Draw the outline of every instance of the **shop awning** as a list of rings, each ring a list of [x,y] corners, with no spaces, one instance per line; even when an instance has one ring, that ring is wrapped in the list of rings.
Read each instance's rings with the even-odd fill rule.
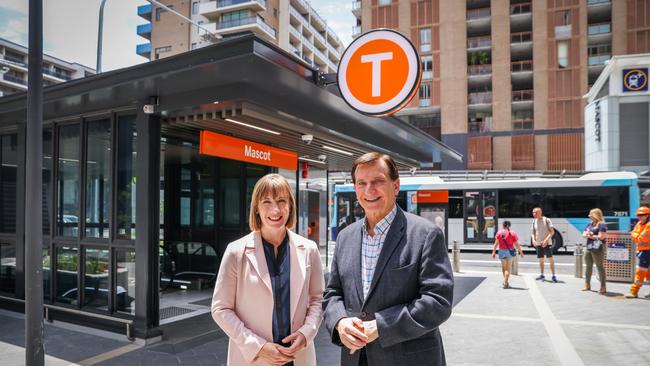
[[[200,129],[212,130],[296,151],[300,156],[315,158],[319,155],[327,155],[326,166],[331,170],[347,169],[359,154],[373,150],[389,153],[404,167],[427,166],[444,154],[460,161],[463,156],[420,130],[395,117],[381,118],[368,117],[353,110],[338,96],[317,83],[318,72],[276,46],[250,33],[207,47],[152,62],[51,86],[44,89],[44,120],[51,120],[78,115],[82,116],[101,111],[140,107],[154,96],[158,97],[159,103],[156,110],[163,120],[163,129],[190,131]],[[0,98],[0,128],[25,121],[26,93]],[[279,136],[229,122],[230,119],[279,132]],[[308,145],[300,139],[303,134],[313,134],[314,140]],[[347,155],[324,147],[331,147],[353,154]]]

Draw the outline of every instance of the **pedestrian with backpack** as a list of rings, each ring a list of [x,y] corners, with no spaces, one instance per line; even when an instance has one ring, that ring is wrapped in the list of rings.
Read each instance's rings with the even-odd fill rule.
[[[551,281],[555,283],[558,283],[555,273],[555,267],[552,248],[554,231],[553,225],[550,219],[544,216],[540,207],[535,207],[532,212],[534,218],[531,229],[531,237],[532,243],[536,250],[540,268],[540,275],[535,279],[543,281],[545,280],[544,271],[544,257],[548,258],[552,274]]]
[[[502,225],[503,229],[498,232],[495,236],[495,240],[492,252],[492,258],[496,258],[496,251],[498,246],[498,254],[501,261],[504,280],[503,287],[505,289],[509,288],[509,278],[513,259],[517,256],[517,250],[523,259],[524,254],[519,243],[517,233],[510,229],[511,224],[510,221],[504,221]]]

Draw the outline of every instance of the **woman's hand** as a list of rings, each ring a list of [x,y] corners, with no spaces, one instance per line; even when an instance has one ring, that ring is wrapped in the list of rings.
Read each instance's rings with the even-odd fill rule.
[[[294,360],[294,357],[284,353],[289,349],[276,344],[267,341],[259,352],[256,358],[265,360],[269,363],[274,366],[281,366],[285,364]]]
[[[297,331],[282,339],[282,343],[287,344],[291,344],[290,348],[284,348],[284,347],[279,350],[287,356],[293,356],[294,354],[307,346],[307,341],[305,336],[301,332]]]
[[[492,252],[492,258],[494,259],[496,256],[496,254],[494,250]]]

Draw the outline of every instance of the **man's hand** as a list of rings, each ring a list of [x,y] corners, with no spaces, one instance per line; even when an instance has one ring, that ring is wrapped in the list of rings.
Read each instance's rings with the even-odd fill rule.
[[[379,337],[377,325],[376,320],[371,320],[373,321],[367,321],[363,322],[364,332],[367,337],[367,343],[371,343]]]
[[[281,366],[285,364],[294,360],[295,358],[286,354],[289,349],[273,343],[266,342],[256,357],[256,359],[263,359],[268,363],[274,366]]]
[[[288,348],[281,347],[279,351],[288,356],[294,356],[294,354],[307,346],[307,341],[304,335],[301,332],[297,331],[282,339],[282,343],[286,344],[290,343],[292,345]]]
[[[355,351],[364,347],[368,341],[368,337],[364,332],[364,327],[363,322],[361,319],[354,317],[342,318],[337,324],[336,328],[339,333],[340,340],[350,350],[350,354],[354,353]]]
[[[549,240],[546,239],[542,240],[541,245],[544,249],[547,245],[548,241]]]

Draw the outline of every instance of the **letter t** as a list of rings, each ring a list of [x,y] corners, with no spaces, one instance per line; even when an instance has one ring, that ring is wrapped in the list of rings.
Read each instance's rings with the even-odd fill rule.
[[[381,95],[381,62],[383,61],[392,60],[393,56],[392,51],[383,53],[364,55],[360,58],[362,63],[372,63],[372,96],[377,97]]]

